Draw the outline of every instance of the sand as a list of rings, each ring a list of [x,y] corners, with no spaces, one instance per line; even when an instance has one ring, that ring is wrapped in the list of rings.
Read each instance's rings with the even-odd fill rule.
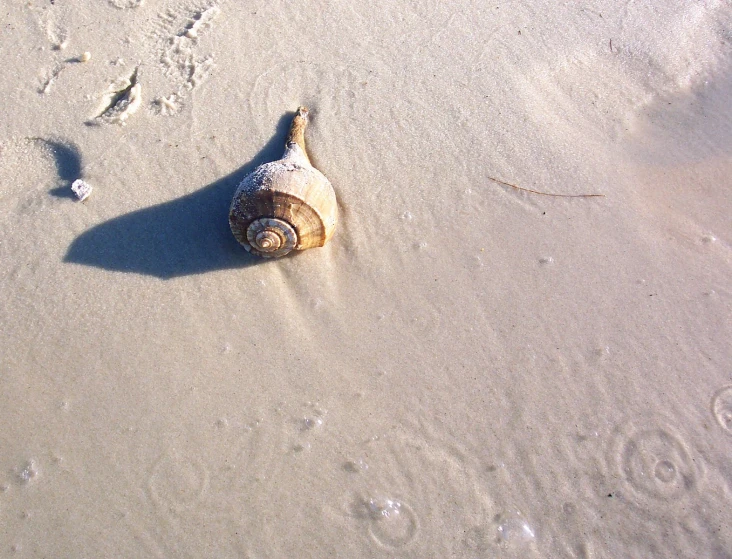
[[[411,557],[732,558],[732,289],[732,113],[732,5],[727,1],[494,2],[425,0],[325,1],[34,0],[1,5],[0,78],[0,557]],[[271,262],[246,255],[228,230],[227,212],[235,187],[256,165],[279,158],[289,122],[299,104],[311,107],[312,121],[306,135],[312,162],[334,183],[340,206],[339,228],[329,245]],[[603,193],[599,198],[558,198],[519,191],[491,179],[555,194]],[[70,189],[79,178],[94,189],[82,203]]]

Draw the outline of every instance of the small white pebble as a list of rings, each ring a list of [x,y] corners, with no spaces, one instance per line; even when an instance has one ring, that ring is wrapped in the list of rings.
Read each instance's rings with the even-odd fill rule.
[[[306,430],[310,430],[320,426],[323,424],[323,419],[319,418],[304,418],[302,423],[301,430],[305,431]]]
[[[92,186],[79,178],[72,183],[71,188],[73,192],[79,201],[84,201],[92,192]]]
[[[86,51],[79,56],[79,61],[83,63],[87,62],[91,60],[92,56],[90,52]]]
[[[35,478],[38,474],[38,467],[34,459],[30,459],[18,472],[18,476],[19,480],[23,483],[28,483]]]

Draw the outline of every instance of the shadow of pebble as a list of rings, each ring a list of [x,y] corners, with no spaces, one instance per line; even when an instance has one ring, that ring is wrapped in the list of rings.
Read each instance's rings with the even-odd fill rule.
[[[289,113],[280,118],[275,135],[254,159],[234,172],[195,192],[172,201],[122,215],[89,229],[72,242],[63,261],[101,268],[106,270],[136,273],[166,279],[224,269],[241,268],[268,262],[267,260],[252,256],[237,243],[229,229],[228,212],[234,191],[243,178],[261,164],[281,157],[288,128],[294,113]]]
[[[81,154],[77,146],[70,142],[66,142],[56,139],[34,138],[34,140],[41,143],[48,149],[49,153],[53,156],[60,185],[50,190],[51,195],[61,198],[76,199],[69,186],[77,179],[81,177],[82,161]]]

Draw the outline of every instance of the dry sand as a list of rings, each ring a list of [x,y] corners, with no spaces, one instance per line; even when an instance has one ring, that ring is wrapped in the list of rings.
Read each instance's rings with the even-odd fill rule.
[[[409,557],[732,558],[732,225],[732,5],[728,0],[564,2],[466,1],[2,0],[0,100],[0,557]],[[278,158],[292,111],[304,103],[314,114],[307,136],[312,161],[336,186],[342,219],[331,244],[274,262],[249,257],[228,231],[227,208],[238,182],[258,164]],[[604,198],[556,198],[530,194],[491,181],[491,177],[532,189],[561,194],[602,193]],[[76,201],[70,187],[79,178],[95,189],[87,201]]]

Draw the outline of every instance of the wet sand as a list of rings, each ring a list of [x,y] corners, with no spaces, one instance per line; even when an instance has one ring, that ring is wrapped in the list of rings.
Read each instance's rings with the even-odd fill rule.
[[[722,0],[669,7],[667,3],[603,2],[561,5],[543,0],[499,3],[377,0],[371,3],[116,0],[34,1],[7,6],[1,34],[0,227],[0,557],[570,557],[730,557],[732,421],[732,227],[731,7]],[[250,256],[234,241],[226,218],[238,182],[259,164],[280,158],[290,119],[299,104],[312,109],[306,137],[312,162],[336,187],[341,221],[330,244],[272,261]],[[94,189],[81,203],[70,188],[78,178]],[[553,197],[522,191],[502,183],[556,195],[604,194],[595,198]]]

